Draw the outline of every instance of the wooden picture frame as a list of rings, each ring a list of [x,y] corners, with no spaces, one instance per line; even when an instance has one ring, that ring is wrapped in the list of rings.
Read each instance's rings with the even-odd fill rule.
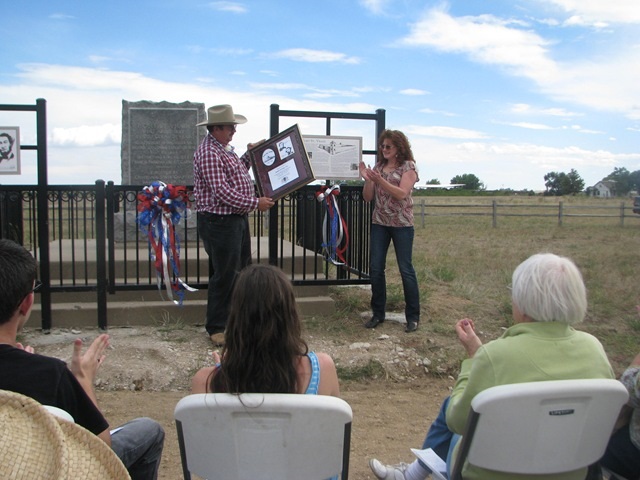
[[[314,174],[297,123],[257,146],[249,150],[253,172],[260,196],[269,197],[275,201],[305,185],[315,180]]]

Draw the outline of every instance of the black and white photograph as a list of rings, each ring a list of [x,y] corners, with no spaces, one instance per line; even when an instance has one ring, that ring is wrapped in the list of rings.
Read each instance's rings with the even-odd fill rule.
[[[3,175],[20,174],[20,158],[19,127],[0,127],[0,174]]]

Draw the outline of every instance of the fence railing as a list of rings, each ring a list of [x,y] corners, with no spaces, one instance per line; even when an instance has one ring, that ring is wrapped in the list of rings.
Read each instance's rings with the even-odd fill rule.
[[[40,264],[41,279],[44,283],[42,296],[43,330],[51,327],[51,294],[76,291],[96,292],[99,327],[106,328],[108,295],[123,290],[150,290],[158,288],[156,272],[147,236],[138,228],[138,193],[143,186],[120,186],[99,181],[95,185],[49,186],[46,191],[46,218],[42,218],[39,196],[42,189],[36,186],[0,185],[0,237],[13,239],[32,251]],[[343,186],[337,201],[345,222],[348,247],[344,253],[346,266],[327,260],[325,247],[330,238],[325,206],[315,199],[320,186],[306,186],[283,198],[268,213],[254,212],[250,215],[251,232],[254,239],[253,259],[277,265],[287,272],[295,285],[369,284],[369,240],[371,204],[363,202],[361,186]],[[430,217],[434,223],[438,217],[453,216],[487,217],[494,229],[508,217],[534,217],[553,219],[554,224],[562,226],[577,219],[593,219],[612,220],[621,227],[639,217],[630,202],[576,204],[572,202],[508,203],[494,199],[445,203],[425,197],[416,197],[414,205],[415,224],[419,228],[425,228]],[[198,289],[207,289],[209,274],[208,261],[197,232],[196,213],[187,216],[177,229],[181,244],[181,279]],[[273,243],[277,246],[277,256],[271,256]],[[42,248],[40,238],[46,238],[49,244]],[[40,234],[44,227],[46,236]]]
[[[98,180],[95,185],[49,186],[46,192],[46,216],[39,215],[39,187],[26,185],[0,186],[0,237],[15,240],[31,251],[39,262],[40,276],[43,283],[42,294],[43,330],[51,329],[51,293],[65,292],[96,291],[99,328],[107,328],[107,296],[122,290],[152,290],[158,288],[158,280],[148,238],[138,227],[138,194],[144,186],[120,186]],[[274,264],[286,271],[295,285],[332,285],[368,283],[370,205],[363,201],[360,187],[344,186],[338,198],[339,207],[347,227],[349,242],[344,254],[346,266],[329,261],[325,249],[328,238],[324,206],[315,199],[318,186],[306,186],[283,198],[268,212],[253,212],[250,217],[254,261]],[[180,244],[181,279],[195,288],[207,289],[209,274],[208,260],[197,231],[197,216],[194,210],[177,227]],[[265,239],[278,245],[276,256],[272,256]],[[40,245],[41,229],[46,229],[48,245]],[[270,216],[276,219],[276,229],[268,229]]]

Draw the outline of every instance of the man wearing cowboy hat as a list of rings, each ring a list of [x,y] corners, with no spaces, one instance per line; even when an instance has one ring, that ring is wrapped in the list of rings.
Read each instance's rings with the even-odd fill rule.
[[[231,105],[219,105],[208,108],[207,120],[196,125],[206,126],[208,131],[194,155],[194,191],[198,216],[198,231],[209,258],[213,273],[209,280],[206,319],[206,329],[215,346],[224,345],[224,332],[227,321],[231,291],[237,273],[251,262],[251,242],[248,218],[248,213],[255,210],[266,211],[275,204],[270,197],[257,198],[253,181],[249,175],[250,159],[248,152],[239,158],[230,144],[238,124],[246,123],[246,117],[234,113]],[[248,150],[255,145],[249,144]]]
[[[164,439],[164,431],[157,422],[149,418],[137,418],[110,432],[108,423],[99,409],[93,385],[98,369],[105,359],[105,352],[109,345],[109,336],[105,334],[99,335],[83,354],[83,343],[81,339],[75,339],[70,367],[59,359],[36,354],[32,348],[17,342],[17,335],[29,318],[34,302],[34,293],[40,285],[36,282],[37,264],[31,253],[22,246],[10,240],[0,238],[0,389],[15,392],[29,397],[44,405],[61,408],[72,416],[75,422],[96,435],[112,448],[129,472],[132,480],[155,480],[158,474]]]

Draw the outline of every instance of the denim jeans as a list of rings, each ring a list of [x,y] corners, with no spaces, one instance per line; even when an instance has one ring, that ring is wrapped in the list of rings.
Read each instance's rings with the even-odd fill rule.
[[[640,478],[640,452],[631,441],[629,429],[629,425],[625,425],[614,433],[610,440],[604,455],[599,463],[613,472],[618,474],[629,480],[634,480]]]
[[[384,320],[386,304],[386,279],[385,274],[386,258],[391,241],[393,241],[396,257],[402,281],[405,303],[405,316],[407,321],[419,322],[420,316],[420,305],[419,292],[416,274],[412,262],[412,253],[414,234],[414,227],[389,227],[376,224],[372,224],[370,242],[371,246],[370,265],[370,273],[372,294],[371,305],[374,317]]]
[[[133,420],[119,427],[111,436],[111,445],[112,449],[120,459],[128,470],[132,480],[156,480],[160,463],[163,448],[164,436],[164,430],[157,422],[149,418],[142,417]]]
[[[251,262],[251,240],[247,215],[217,215],[206,213],[198,213],[198,228],[205,250],[209,257],[210,267],[213,272],[209,280],[208,289],[208,299],[206,315],[206,329],[209,334],[223,332],[226,326],[229,309],[229,304],[232,290],[237,273]]]
[[[452,463],[452,453],[456,444],[460,440],[461,436],[452,432],[448,427],[446,423],[446,411],[451,397],[446,397],[442,404],[439,412],[436,418],[429,428],[428,432],[423,444],[422,449],[430,448],[442,459],[446,461],[448,473],[451,474],[450,470]],[[422,467],[430,471],[430,469],[421,461],[419,461]]]

